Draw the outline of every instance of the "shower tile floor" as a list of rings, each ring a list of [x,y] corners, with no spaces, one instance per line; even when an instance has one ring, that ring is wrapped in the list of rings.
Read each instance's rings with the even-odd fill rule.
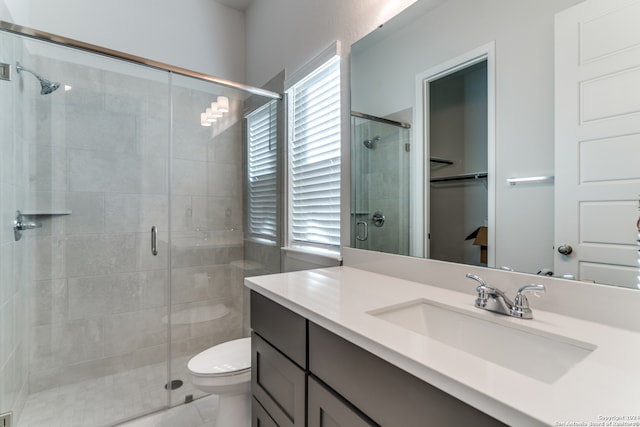
[[[16,427],[101,427],[117,425],[123,420],[159,409],[166,405],[166,394],[164,387],[166,380],[166,363],[160,363],[112,375],[58,387],[29,395],[18,423]],[[180,405],[122,425],[129,427],[145,427],[171,425],[185,427],[213,427],[211,411],[215,410],[218,396],[210,396],[186,405]],[[186,395],[192,394],[196,397],[202,395],[189,383],[186,373],[186,367],[189,357],[174,360],[174,365],[183,367],[181,372],[173,375],[173,379],[180,379],[184,382],[181,388],[172,391],[172,404],[183,402]],[[174,415],[182,414],[179,423],[175,423]],[[163,417],[174,422],[166,425]],[[188,419],[194,422],[187,424]]]
[[[217,427],[225,427],[223,426],[216,426],[215,417],[218,397],[212,395],[197,400],[193,403],[179,406],[153,414],[119,425],[117,427]]]

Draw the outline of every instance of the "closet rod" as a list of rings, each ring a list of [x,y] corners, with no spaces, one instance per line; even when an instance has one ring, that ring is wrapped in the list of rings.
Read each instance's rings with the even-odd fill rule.
[[[365,119],[383,123],[403,128],[407,128],[407,129],[411,128],[411,124],[397,121],[385,118],[375,116],[364,113],[357,112],[355,111],[351,111],[351,116],[357,117]]]
[[[480,172],[478,173],[472,173],[456,175],[441,177],[431,178],[430,183],[438,182],[456,181],[465,180],[473,180],[484,179],[488,177],[488,172]]]
[[[430,162],[439,163],[450,165],[452,165],[455,163],[452,161],[447,159],[435,157],[430,157]]]

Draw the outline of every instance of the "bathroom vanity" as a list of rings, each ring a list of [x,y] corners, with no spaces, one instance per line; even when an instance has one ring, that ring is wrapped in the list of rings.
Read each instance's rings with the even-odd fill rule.
[[[253,375],[252,381],[254,425],[305,426],[339,425],[344,426],[506,425],[531,426],[602,422],[610,416],[640,422],[640,388],[634,379],[640,378],[640,368],[635,360],[640,351],[640,334],[636,328],[624,328],[590,319],[553,312],[564,305],[549,303],[577,283],[539,278],[548,291],[541,299],[531,298],[533,320],[518,319],[474,308],[475,288],[457,269],[490,276],[486,279],[510,292],[529,276],[416,259],[408,270],[421,273],[425,279],[418,281],[372,271],[391,259],[391,264],[403,264],[400,258],[384,258],[369,268],[363,264],[272,275],[244,279],[251,292]],[[624,291],[607,302],[619,297],[638,303],[636,293]],[[584,284],[588,297],[601,292],[600,288]],[[622,312],[632,305],[621,300],[618,306]]]
[[[308,427],[336,425],[347,427],[386,425],[419,426],[432,425],[437,426],[456,425],[497,426],[503,424],[318,325],[259,294],[251,291],[252,339],[252,364],[254,368],[252,380],[253,402],[255,425],[305,426],[305,404],[308,404]],[[327,416],[335,423],[328,425]]]

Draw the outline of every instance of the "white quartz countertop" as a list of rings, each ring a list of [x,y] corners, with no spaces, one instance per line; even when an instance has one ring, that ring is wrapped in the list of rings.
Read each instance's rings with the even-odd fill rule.
[[[534,314],[533,320],[522,320],[478,309],[473,306],[476,297],[472,287],[468,294],[373,273],[350,267],[333,267],[321,269],[254,277],[245,279],[246,286],[461,400],[509,425],[520,426],[552,425],[557,426],[583,425],[640,426],[640,333],[630,331],[536,309],[536,298],[529,298]],[[544,335],[560,336],[588,344],[595,349],[561,376],[550,381],[541,381],[418,333],[373,316],[369,312],[385,307],[419,299],[437,302],[498,324],[518,328],[523,326]],[[594,300],[594,311],[599,308]]]

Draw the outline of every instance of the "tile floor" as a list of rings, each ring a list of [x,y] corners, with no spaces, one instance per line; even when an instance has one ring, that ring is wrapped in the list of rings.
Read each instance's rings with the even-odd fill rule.
[[[118,427],[217,427],[215,423],[215,416],[218,397],[211,395],[194,401],[193,403],[185,404],[131,421],[118,425]]]
[[[164,388],[166,381],[166,363],[161,363],[117,374],[58,387],[29,395],[18,423],[16,427],[99,427],[116,425],[120,421],[163,408],[167,402],[167,394]],[[191,404],[177,406],[169,410],[161,411],[143,419],[122,425],[134,427],[174,425],[182,427],[211,426],[212,417],[210,411],[214,410],[217,398],[203,399],[211,404],[206,404],[200,399]],[[203,395],[190,384],[186,375],[186,364],[189,358],[173,360],[173,367],[182,367],[180,373],[178,368],[172,378],[183,380],[183,386],[172,392],[172,404],[183,402],[186,395],[192,394],[196,398]],[[171,424],[170,420],[175,420],[176,413],[192,424]],[[135,424],[148,419],[145,424]]]

